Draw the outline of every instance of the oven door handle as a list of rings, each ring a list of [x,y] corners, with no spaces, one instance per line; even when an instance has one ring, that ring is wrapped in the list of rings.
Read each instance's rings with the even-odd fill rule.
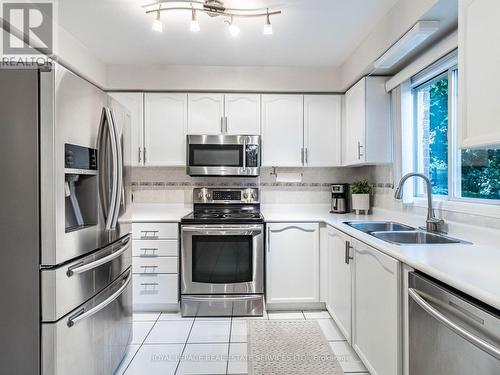
[[[409,288],[408,291],[409,296],[426,312],[439,322],[478,348],[496,358],[500,360],[500,348],[493,345],[480,338],[453,322],[440,312],[431,306],[415,288]]]
[[[185,296],[182,296],[182,299],[185,300],[196,302],[203,301],[215,301],[219,300],[230,301],[240,301],[245,300],[245,301],[258,299],[263,297],[260,295],[255,295],[241,296],[243,295],[232,296],[224,295],[226,296],[216,297],[213,296],[209,297]]]
[[[182,227],[182,232],[191,233],[216,234],[227,234],[246,235],[251,234],[255,235],[263,233],[263,229],[261,226],[235,227],[231,227],[211,227],[210,228],[204,227]]]

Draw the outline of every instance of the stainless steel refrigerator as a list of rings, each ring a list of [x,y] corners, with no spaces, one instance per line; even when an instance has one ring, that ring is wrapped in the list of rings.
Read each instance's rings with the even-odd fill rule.
[[[125,217],[127,205],[124,183],[129,164],[130,148],[127,143],[130,121],[129,113],[100,89],[61,66],[55,64],[39,67],[0,67],[0,255],[1,268],[0,275],[0,361],[1,373],[10,374],[77,375],[112,374],[120,362],[131,339],[132,323],[131,243],[130,228]]]

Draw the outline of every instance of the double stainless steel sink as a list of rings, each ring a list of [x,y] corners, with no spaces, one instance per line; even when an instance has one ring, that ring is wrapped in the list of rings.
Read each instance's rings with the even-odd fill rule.
[[[390,243],[400,245],[416,245],[423,244],[427,245],[442,244],[468,244],[468,242],[436,233],[433,233],[417,229],[407,225],[389,221],[373,221],[367,222],[355,221],[345,222],[345,223],[353,228]]]

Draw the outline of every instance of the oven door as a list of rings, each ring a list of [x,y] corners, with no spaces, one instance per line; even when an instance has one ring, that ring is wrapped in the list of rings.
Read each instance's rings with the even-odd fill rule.
[[[256,294],[263,293],[264,288],[263,283],[263,225],[182,225],[181,294]]]
[[[188,135],[187,144],[187,173],[192,176],[237,176],[241,175],[246,176],[259,176],[260,167],[260,136],[235,136],[193,135]]]

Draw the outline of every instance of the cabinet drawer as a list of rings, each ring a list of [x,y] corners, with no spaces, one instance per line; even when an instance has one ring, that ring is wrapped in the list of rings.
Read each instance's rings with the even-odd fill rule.
[[[178,302],[178,274],[159,274],[153,275],[135,274],[133,277],[133,301],[134,305],[149,304],[153,305],[162,304],[174,304]]]
[[[132,265],[133,273],[136,274],[176,274],[178,273],[178,257],[166,257],[146,258],[134,257]]]
[[[132,254],[134,257],[151,258],[167,256],[178,256],[178,240],[132,240]]]
[[[168,239],[178,239],[178,223],[132,223],[132,235],[133,239],[149,240]]]

